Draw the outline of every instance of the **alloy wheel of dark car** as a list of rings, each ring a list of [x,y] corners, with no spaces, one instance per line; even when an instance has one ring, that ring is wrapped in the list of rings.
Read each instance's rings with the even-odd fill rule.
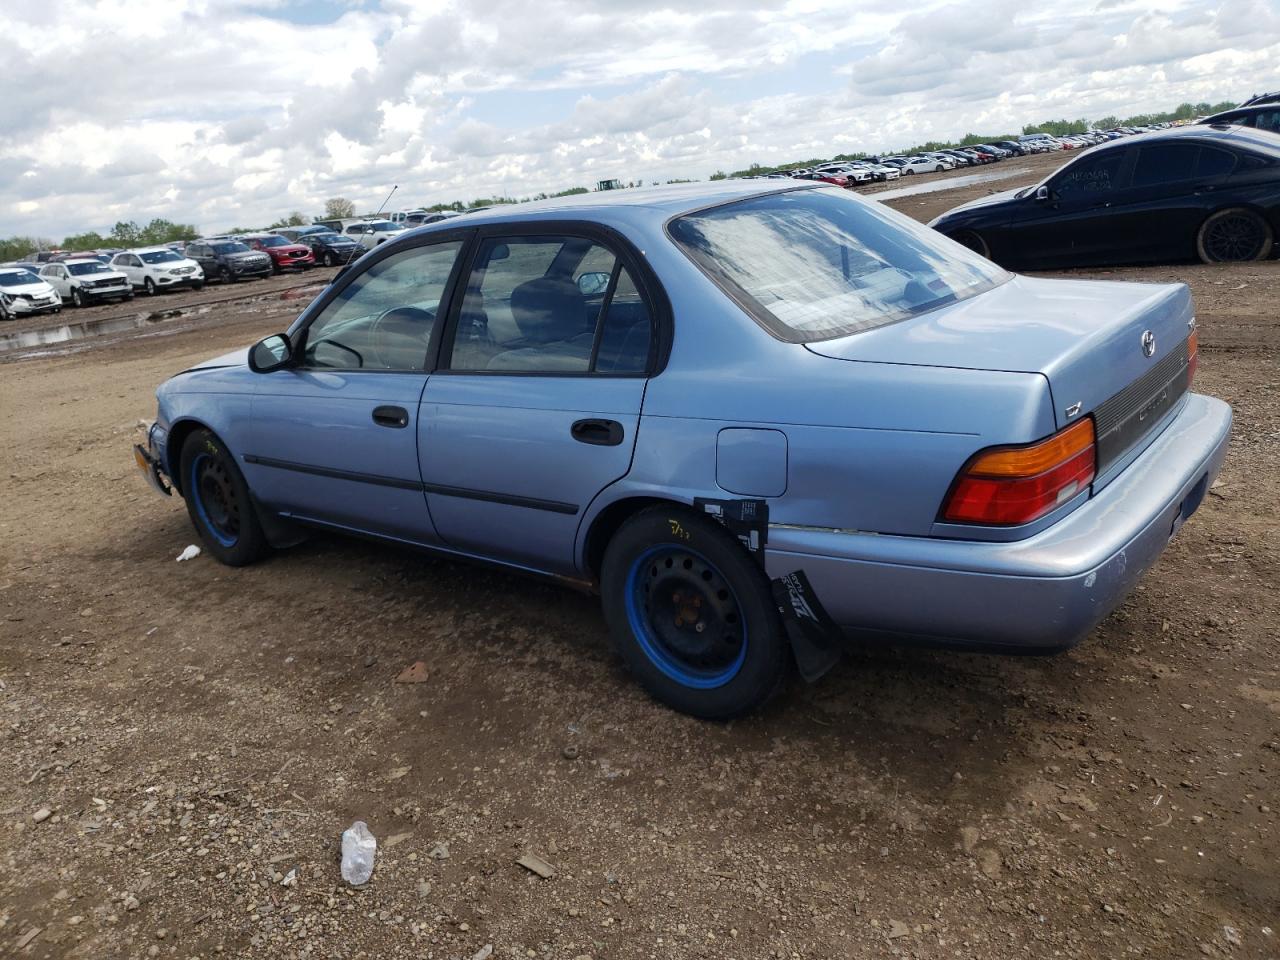
[[[332,251],[327,251],[324,255],[323,262],[326,267],[333,267],[336,265],[336,261]]]
[[[1197,237],[1197,252],[1204,263],[1250,261],[1264,259],[1271,254],[1273,243],[1273,235],[1269,224],[1255,212],[1242,208],[1230,208],[1215,213],[1205,220]]]
[[[233,566],[245,565],[260,557],[267,549],[266,541],[251,500],[247,485],[234,460],[217,437],[211,431],[200,429],[193,432],[183,444],[181,455],[182,490],[191,520],[209,550],[220,561]]]
[[[769,699],[788,675],[790,656],[767,576],[759,564],[721,524],[674,505],[646,509],[625,523],[608,544],[600,573],[602,600],[614,643],[626,665],[651,695],[678,710],[709,719],[725,719],[751,711]]]
[[[231,271],[225,266],[219,267],[218,278],[221,282],[226,283],[234,282],[235,278]]]

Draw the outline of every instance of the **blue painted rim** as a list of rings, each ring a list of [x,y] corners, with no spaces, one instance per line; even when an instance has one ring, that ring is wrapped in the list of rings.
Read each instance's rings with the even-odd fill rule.
[[[233,547],[238,540],[238,534],[230,535],[212,520],[204,502],[200,487],[201,474],[206,462],[214,459],[208,454],[203,452],[196,455],[192,461],[188,487],[199,517],[203,524],[206,531],[223,547]]]
[[[718,568],[697,551],[672,544],[660,544],[646,550],[632,562],[624,587],[626,611],[630,628],[645,655],[662,674],[684,686],[694,689],[704,690],[722,687],[736,677],[745,662],[748,646],[747,630],[736,594],[726,581],[725,586],[737,615],[736,630],[740,639],[736,655],[731,662],[718,669],[703,669],[689,663],[660,638],[650,621],[650,612],[646,609],[645,576],[656,561],[663,562],[669,556],[689,556],[695,558],[719,575]]]

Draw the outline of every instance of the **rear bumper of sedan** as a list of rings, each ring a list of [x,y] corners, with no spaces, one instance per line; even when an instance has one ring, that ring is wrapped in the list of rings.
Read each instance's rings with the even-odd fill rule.
[[[879,535],[775,524],[769,529],[768,567],[771,578],[803,569],[828,614],[843,629],[900,635],[937,644],[1002,652],[1051,653],[1074,646],[1122,601],[1161,554],[1170,539],[1201,502],[1225,458],[1232,418],[1230,407],[1219,400],[1192,394],[1168,426],[1120,476],[1058,523],[1027,539],[1010,542],[984,542]]]

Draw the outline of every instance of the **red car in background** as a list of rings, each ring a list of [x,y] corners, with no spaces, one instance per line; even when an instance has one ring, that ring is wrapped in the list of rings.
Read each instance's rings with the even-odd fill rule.
[[[282,236],[271,234],[243,235],[236,238],[254,249],[268,254],[271,258],[274,272],[278,274],[289,269],[301,270],[310,269],[316,262],[311,248],[303,244],[295,243]]]

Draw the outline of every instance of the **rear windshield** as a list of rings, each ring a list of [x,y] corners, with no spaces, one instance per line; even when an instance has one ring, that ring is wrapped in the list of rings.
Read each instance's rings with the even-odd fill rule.
[[[794,342],[818,341],[876,328],[982,293],[1010,277],[1001,268],[934,231],[875,202],[861,200],[842,191],[821,189],[792,191],[735,202],[678,218],[668,228],[673,239],[714,281],[777,337]]]

